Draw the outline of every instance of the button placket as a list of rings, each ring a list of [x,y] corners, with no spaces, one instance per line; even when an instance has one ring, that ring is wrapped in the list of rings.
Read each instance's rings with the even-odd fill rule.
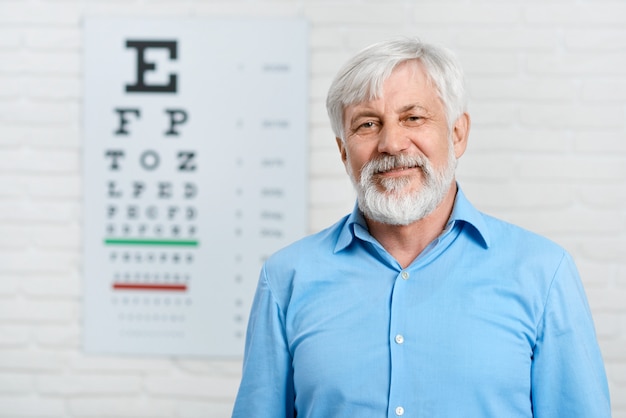
[[[410,293],[413,286],[409,280],[411,276],[408,270],[400,270],[396,276],[396,281],[392,298],[392,315],[390,326],[393,331],[390,336],[392,369],[391,384],[392,383],[389,400],[390,411],[391,416],[402,417],[405,415],[405,410],[401,403],[405,400],[401,390],[399,389],[405,379],[406,370],[406,349],[404,348],[405,337],[401,331],[406,330],[406,319],[404,314]]]

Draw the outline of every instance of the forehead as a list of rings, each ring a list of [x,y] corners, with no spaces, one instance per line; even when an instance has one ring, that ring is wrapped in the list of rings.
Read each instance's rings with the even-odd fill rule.
[[[364,100],[348,105],[344,108],[344,117],[352,113],[356,110],[367,108],[376,108],[380,106],[405,106],[411,104],[426,108],[435,111],[439,110],[442,106],[436,87],[431,81],[424,68],[423,64],[416,60],[410,60],[399,64],[383,82],[378,92],[373,92]]]

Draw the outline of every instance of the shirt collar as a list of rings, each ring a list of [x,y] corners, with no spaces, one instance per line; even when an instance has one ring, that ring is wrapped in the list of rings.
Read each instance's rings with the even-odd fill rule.
[[[452,213],[448,222],[447,226],[460,222],[472,228],[466,232],[469,234],[480,244],[485,248],[490,247],[490,238],[488,229],[484,219],[484,215],[473,206],[466,197],[461,188],[457,185],[457,193]]]
[[[482,214],[468,201],[459,185],[456,195],[452,213],[446,225],[446,230],[458,224],[463,224],[469,226],[467,233],[479,243],[483,247],[488,248],[490,244],[489,233]],[[335,253],[343,250],[349,246],[361,231],[368,231],[364,216],[356,203],[352,212],[347,218],[340,230],[334,251]]]

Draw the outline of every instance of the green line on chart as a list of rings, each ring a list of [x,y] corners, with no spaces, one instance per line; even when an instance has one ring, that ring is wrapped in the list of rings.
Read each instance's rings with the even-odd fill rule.
[[[105,245],[135,245],[158,246],[191,246],[195,247],[199,245],[197,240],[174,240],[152,239],[104,239]]]

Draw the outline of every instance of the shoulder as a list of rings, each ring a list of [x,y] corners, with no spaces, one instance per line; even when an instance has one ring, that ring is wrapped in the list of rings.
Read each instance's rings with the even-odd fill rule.
[[[561,245],[546,237],[522,227],[486,214],[481,213],[490,236],[489,250],[496,259],[508,262],[515,266],[528,272],[542,272],[549,277],[559,269],[563,262],[573,263],[572,257]]]
[[[319,253],[327,253],[333,251],[337,241],[340,232],[344,227],[349,215],[346,215],[330,227],[313,234],[304,237],[279,250],[269,257],[266,264],[273,265],[287,263],[292,264],[298,261],[303,261],[307,259],[306,255],[312,252]]]
[[[489,247],[465,246],[456,252],[458,266],[465,275],[476,278],[478,281],[487,280],[499,291],[508,290],[502,294],[515,295],[514,300],[526,307],[526,311],[531,314],[531,323],[537,324],[543,313],[550,294],[556,283],[560,289],[564,289],[561,294],[575,294],[581,286],[578,272],[572,257],[563,247],[546,237],[514,224],[482,213],[484,230],[489,234]],[[570,300],[568,295],[564,300]],[[512,299],[506,299],[509,304]]]
[[[540,254],[561,257],[565,252],[563,248],[551,240],[527,229],[485,213],[474,207],[464,194],[459,187],[452,216],[454,220],[465,222],[464,232],[486,251],[493,255],[499,255],[513,252],[519,255]]]
[[[326,262],[332,257],[340,234],[346,226],[348,214],[333,225],[323,230],[300,239],[279,250],[270,256],[264,263],[262,273],[270,286],[273,287],[283,284],[292,279],[296,271],[306,272],[314,270],[316,265]]]
[[[548,238],[525,228],[481,212],[481,214],[489,231],[490,237],[494,246],[511,246],[521,250],[525,249],[558,254],[563,254],[564,250],[560,245]]]

